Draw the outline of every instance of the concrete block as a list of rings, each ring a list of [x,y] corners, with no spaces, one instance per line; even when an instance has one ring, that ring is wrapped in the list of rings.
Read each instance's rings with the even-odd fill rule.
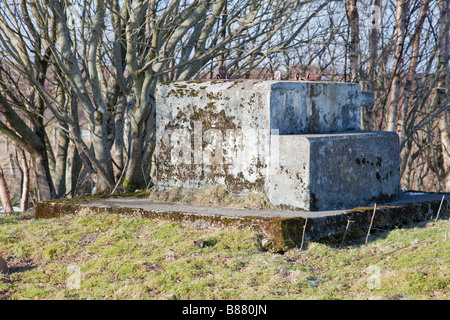
[[[371,202],[392,200],[396,198],[400,191],[399,156],[398,134],[391,132],[372,132],[362,131],[349,133],[305,135],[281,135],[276,138],[272,137],[271,147],[279,154],[279,158],[271,156],[270,175],[267,192],[270,201],[276,205],[287,205],[311,211],[340,209],[350,207],[367,205]]]
[[[324,210],[364,205],[368,201],[393,198],[398,194],[400,185],[398,136],[394,133],[360,131],[361,106],[371,103],[373,95],[361,92],[359,84],[327,82],[287,81],[230,80],[216,81],[176,82],[158,85],[156,96],[156,147],[157,185],[164,189],[176,187],[196,189],[218,184],[223,185],[233,193],[241,194],[250,191],[265,192],[273,204],[290,206],[306,210]]]
[[[280,81],[264,81],[249,80],[241,81],[176,82],[157,85],[156,112],[157,129],[156,138],[157,179],[159,187],[168,188],[172,187],[199,188],[220,183],[234,192],[245,190],[256,190],[263,191],[267,189],[268,161],[271,131],[280,134],[321,133],[360,129],[360,88],[358,84],[328,82]]]

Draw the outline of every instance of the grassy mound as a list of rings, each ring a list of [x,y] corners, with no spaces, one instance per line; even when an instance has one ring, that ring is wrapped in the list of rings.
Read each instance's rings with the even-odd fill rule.
[[[75,217],[68,216],[57,219],[36,220],[26,215],[0,217],[0,255],[8,262],[9,274],[0,276],[0,299],[450,299],[450,242],[448,238],[449,220],[403,226],[381,235],[367,245],[356,244],[338,249],[323,243],[308,243],[304,250],[292,249],[281,255],[262,251],[258,234],[250,230],[229,229],[220,231],[197,230],[166,222],[115,215],[101,215],[86,210]]]

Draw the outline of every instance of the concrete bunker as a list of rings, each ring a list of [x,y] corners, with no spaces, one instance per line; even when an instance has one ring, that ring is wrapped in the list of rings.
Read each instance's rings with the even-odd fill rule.
[[[310,211],[343,209],[366,205],[374,201],[394,200],[400,193],[399,154],[398,135],[393,132],[362,131],[360,125],[361,106],[373,103],[373,96],[361,91],[359,84],[331,82],[235,80],[227,81],[173,82],[158,85],[156,97],[156,116],[157,128],[156,137],[157,185],[164,189],[176,187],[196,189],[218,184],[237,194],[254,191],[264,192],[274,205],[287,206]]]

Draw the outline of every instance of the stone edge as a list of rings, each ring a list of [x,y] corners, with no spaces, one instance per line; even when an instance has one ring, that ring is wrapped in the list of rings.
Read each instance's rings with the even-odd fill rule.
[[[183,211],[157,211],[134,208],[114,206],[95,206],[86,201],[73,201],[69,203],[56,200],[38,202],[35,207],[35,219],[57,218],[67,215],[77,215],[82,209],[86,209],[97,214],[113,214],[126,215],[138,218],[144,218],[164,220],[199,229],[210,229],[214,230],[223,229],[229,226],[255,229],[261,236],[261,243],[264,249],[273,252],[282,252],[291,248],[300,247],[302,240],[315,241],[330,237],[341,238],[346,231],[348,221],[352,221],[349,228],[351,232],[357,231],[367,233],[373,216],[372,228],[388,229],[401,223],[416,222],[431,220],[436,217],[441,201],[439,200],[390,206],[379,206],[373,215],[373,207],[363,207],[345,211],[344,213],[331,215],[319,216],[308,215],[287,217],[270,217],[248,216],[243,217],[219,215],[207,215]],[[439,218],[449,218],[449,213],[441,210]],[[447,199],[445,206],[449,204]]]

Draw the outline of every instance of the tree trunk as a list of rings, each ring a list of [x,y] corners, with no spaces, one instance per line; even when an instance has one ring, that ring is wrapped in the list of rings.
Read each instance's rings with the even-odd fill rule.
[[[89,43],[87,64],[89,71],[89,82],[92,87],[92,99],[95,105],[95,116],[91,124],[93,128],[92,143],[94,147],[95,157],[103,168],[107,177],[97,174],[95,190],[94,193],[104,194],[108,194],[114,186],[114,177],[111,153],[110,147],[111,145],[108,140],[108,131],[109,111],[103,98],[99,80],[101,74],[104,70],[98,69],[99,49],[105,26],[103,21],[105,16],[105,9],[103,1],[96,1],[96,13],[93,22],[92,36]]]
[[[62,129],[58,127],[56,134],[57,145],[56,160],[54,175],[55,190],[57,198],[63,198],[66,192],[66,179],[65,174],[66,176],[67,157],[68,151],[69,139],[66,132]],[[63,126],[67,128],[67,124]]]
[[[3,170],[0,165],[0,199],[2,203],[5,214],[9,214],[13,212],[13,209],[7,185],[4,176]]]
[[[436,92],[436,103],[437,109],[444,107],[447,102],[448,105],[449,77],[449,69],[448,65],[450,52],[450,44],[449,27],[450,9],[449,7],[450,1],[446,0],[439,0],[439,7],[440,13],[439,28],[442,39],[438,45],[437,60],[437,66],[438,78]],[[443,183],[444,187],[442,191],[446,192],[450,192],[450,141],[449,118],[449,111],[444,111],[439,120],[440,138],[441,138],[443,162],[442,175],[440,178]]]
[[[67,123],[61,123],[59,127],[55,129],[56,154],[53,179],[57,198],[61,198],[64,197],[66,190],[65,183],[65,179],[67,159],[67,154],[69,142],[68,131],[68,127]],[[66,105],[66,95],[62,86],[60,85],[57,90],[57,99],[60,105],[62,106]]]
[[[41,132],[36,133],[27,126],[24,121],[20,118],[6,98],[0,93],[0,111],[7,120],[8,127],[0,122],[0,131],[9,137],[18,145],[25,149],[30,153],[36,173],[39,191],[41,200],[49,200],[55,197],[55,193],[48,163],[48,159],[46,151],[45,143]],[[19,136],[16,132],[20,134]]]
[[[424,0],[420,11],[413,38],[412,45],[412,50],[408,75],[407,73],[405,84],[403,90],[403,99],[401,116],[400,145],[402,146],[405,139],[407,135],[406,128],[407,114],[408,106],[410,99],[411,92],[418,63],[420,51],[420,40],[424,22],[428,14],[430,0]]]
[[[124,153],[124,116],[126,109],[127,103],[126,98],[124,95],[117,104],[115,111],[114,132],[115,130],[114,149],[114,153],[113,158],[115,163],[117,167],[115,176],[117,180],[121,175],[122,171],[125,170]]]
[[[96,1],[96,12],[93,22],[92,36],[89,40],[87,51],[86,63],[88,68],[89,82],[92,92],[92,96],[86,86],[86,82],[81,72],[79,62],[73,48],[73,44],[65,18],[65,4],[57,1],[52,1],[51,9],[57,19],[56,23],[57,45],[59,48],[61,57],[55,55],[72,89],[75,94],[83,112],[91,127],[92,131],[92,145],[94,150],[94,154],[85,148],[78,145],[80,152],[85,153],[86,158],[92,163],[92,167],[97,172],[93,176],[95,183],[95,193],[104,194],[108,193],[114,186],[114,177],[111,157],[108,140],[108,124],[109,114],[102,96],[97,67],[98,55],[98,50],[104,29],[104,20],[105,10],[103,1]],[[80,137],[72,136],[76,143],[81,143]],[[71,131],[76,130],[76,128],[70,128]]]
[[[223,30],[221,33],[221,37],[220,41],[223,42],[225,41],[226,37],[226,28],[225,28],[227,21],[227,5],[225,1],[225,4],[223,8],[222,16],[222,20],[221,22]],[[222,52],[219,56],[218,64],[218,68],[224,67],[225,65],[225,57],[223,53]]]
[[[30,181],[29,172],[29,168],[24,149],[19,146],[15,145],[15,154],[14,161],[18,169],[19,173],[19,178],[13,176],[14,179],[20,183],[20,193],[19,191],[20,199],[20,206],[21,212],[25,212],[29,206],[29,185]]]
[[[74,141],[70,139],[67,154],[66,174],[65,175],[66,181],[65,185],[66,189],[66,196],[75,197],[76,195],[77,185],[80,181],[81,177],[80,177],[83,164],[83,161]],[[78,105],[76,95],[72,94],[69,108],[71,117],[74,122],[76,131],[80,132],[79,120],[78,113]]]
[[[131,124],[131,130],[128,154],[129,158],[129,163],[126,169],[125,177],[123,183],[124,187],[129,191],[133,191],[144,188],[148,182],[149,176],[149,172],[144,171],[144,158],[146,134],[146,122],[150,120],[148,115],[146,120],[139,120],[135,117],[137,112],[133,112]],[[139,108],[138,103],[137,103],[134,108]]]
[[[389,103],[388,110],[387,131],[397,131],[397,118],[399,98],[400,88],[400,79],[403,56],[403,51],[406,33],[406,22],[410,1],[408,0],[397,0],[396,17],[396,41],[391,85],[390,90]]]
[[[349,48],[350,52],[349,56],[350,64],[350,82],[358,82],[360,78],[359,69],[360,64],[359,61],[360,54],[359,31],[359,17],[357,5],[357,0],[348,0],[348,16],[350,32],[350,46]]]
[[[70,143],[68,148],[67,155],[67,159],[65,179],[66,195],[70,197],[75,197],[76,195],[75,190],[76,192],[77,185],[80,179],[80,175],[82,167],[82,161],[80,156],[74,143]]]
[[[143,158],[142,147],[142,142],[143,138],[141,133],[132,133],[132,137],[134,137],[130,145],[129,158],[129,163],[128,167],[126,171],[125,178],[123,182],[123,186],[129,191],[134,191],[137,189],[141,189],[145,187],[146,181],[144,177],[142,156]]]
[[[140,99],[146,105],[139,108],[139,99],[136,103],[131,114],[131,129],[128,155],[130,160],[126,169],[125,178],[123,182],[124,187],[131,191],[138,189],[142,189],[148,186],[150,182],[150,178],[151,158],[154,151],[156,139],[155,137],[156,131],[155,105],[154,96],[156,81],[151,82],[141,91],[146,93]]]
[[[33,166],[36,176],[36,181],[39,191],[39,200],[49,200],[55,198],[56,196],[55,190],[52,181],[50,171],[48,165],[47,158],[42,154],[35,152],[31,154]]]
[[[415,87],[413,92],[413,85],[420,54],[420,43],[423,26],[424,21],[428,14],[430,0],[425,0],[422,4],[413,37],[411,57],[409,67],[409,69],[403,89],[403,101],[401,107],[400,131],[399,135],[401,155],[401,160],[400,173],[406,189],[410,189],[410,181],[411,167],[413,162],[417,156],[417,152],[411,154],[412,144],[412,136],[411,132],[407,132],[407,120],[410,98],[410,96],[416,94]],[[415,122],[415,117],[410,117],[409,122]]]
[[[450,136],[450,132],[448,123],[449,119],[447,111],[444,111],[439,120],[439,125],[440,137],[442,148],[442,155],[443,159],[441,172],[442,176],[438,178],[442,181],[441,187],[442,186],[441,190],[437,190],[437,192],[450,192]]]
[[[23,148],[17,147],[19,148],[16,148],[20,162],[21,169],[23,174],[22,175],[22,183],[20,199],[20,206],[21,212],[25,212],[28,209],[29,205],[29,190],[30,180],[29,169],[27,160],[25,152]]]
[[[14,180],[14,181],[19,182],[20,187],[19,194],[20,195],[21,195],[23,190],[24,173],[21,167],[19,157],[20,150],[21,148],[17,146],[16,147],[14,151],[13,161],[15,165],[16,165],[19,173],[11,176]]]
[[[379,30],[377,24],[376,26],[377,20],[372,27],[369,32],[369,56],[367,68],[366,90],[372,92],[376,93],[376,73],[377,57],[379,41]],[[374,130],[373,111],[373,106],[366,106],[363,110],[362,115],[363,119],[362,120],[363,130]],[[381,0],[375,0],[374,5],[381,9]]]

